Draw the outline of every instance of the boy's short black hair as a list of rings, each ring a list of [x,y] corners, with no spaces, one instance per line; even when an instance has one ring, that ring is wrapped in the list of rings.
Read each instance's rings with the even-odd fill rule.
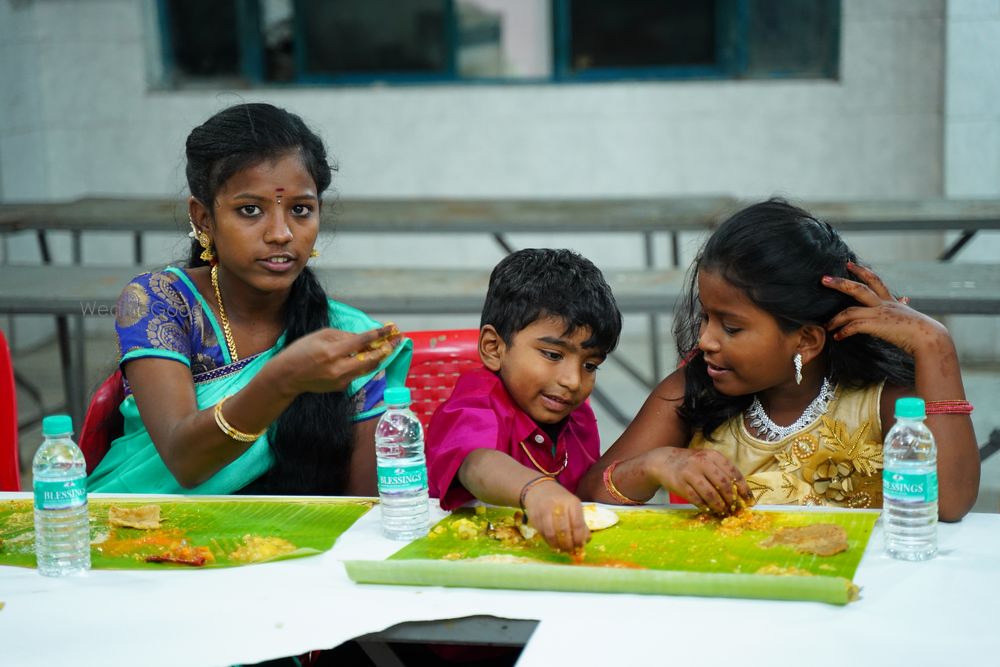
[[[540,318],[553,317],[562,319],[566,323],[568,335],[580,327],[589,327],[591,334],[582,347],[599,349],[605,354],[612,352],[617,345],[622,326],[622,317],[610,288],[599,269],[590,261],[577,253],[564,249],[523,249],[509,255],[496,266],[491,275],[480,326],[492,325],[506,344],[510,344],[515,334]]]

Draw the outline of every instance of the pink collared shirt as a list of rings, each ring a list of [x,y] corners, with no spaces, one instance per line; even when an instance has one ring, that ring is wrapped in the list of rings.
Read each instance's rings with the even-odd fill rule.
[[[440,499],[441,509],[450,510],[474,498],[457,480],[457,472],[469,453],[478,448],[492,448],[509,455],[528,469],[551,472],[558,470],[566,459],[566,466],[556,478],[567,489],[574,493],[582,476],[600,456],[600,441],[596,418],[588,403],[583,403],[569,415],[556,443],[554,456],[551,439],[530,417],[517,407],[500,378],[485,367],[465,373],[459,378],[451,395],[434,413],[427,432],[426,447],[430,494]]]

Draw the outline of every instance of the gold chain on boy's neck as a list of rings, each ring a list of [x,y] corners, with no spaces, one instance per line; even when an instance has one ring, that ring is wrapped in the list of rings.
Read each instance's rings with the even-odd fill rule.
[[[564,458],[561,466],[556,471],[549,471],[542,467],[533,456],[524,441],[520,441],[520,445],[524,452],[528,457],[532,463],[539,471],[548,476],[554,478],[564,471],[568,464],[568,448],[564,452]]]
[[[211,271],[211,280],[214,290],[218,306],[226,342],[231,357],[231,361],[235,362],[239,360],[234,339],[222,300],[218,279],[218,264],[212,266]]]

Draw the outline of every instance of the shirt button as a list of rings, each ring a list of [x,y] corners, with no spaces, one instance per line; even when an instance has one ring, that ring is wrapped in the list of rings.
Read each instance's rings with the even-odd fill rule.
[[[545,440],[544,436],[540,434],[536,434],[534,438],[536,443],[540,444],[544,444]]]

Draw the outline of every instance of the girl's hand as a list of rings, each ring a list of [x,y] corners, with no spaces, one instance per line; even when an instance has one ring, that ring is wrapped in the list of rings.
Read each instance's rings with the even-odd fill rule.
[[[946,328],[935,320],[909,307],[907,298],[894,298],[876,272],[848,261],[847,267],[850,272],[859,278],[861,282],[825,275],[822,280],[824,285],[853,297],[861,305],[847,308],[836,315],[826,325],[827,331],[832,331],[834,340],[841,340],[857,333],[868,334],[886,341],[915,356],[918,346],[949,337]]]
[[[707,508],[716,513],[726,515],[733,513],[740,505],[753,505],[753,497],[742,474],[731,461],[722,454],[714,450],[665,447],[657,450],[652,472],[662,486],[702,509]]]
[[[353,379],[372,371],[398,346],[403,338],[394,324],[389,323],[379,328],[356,334],[330,328],[317,330],[295,341],[279,354],[292,391],[295,395],[306,392],[321,393],[345,390]]]
[[[573,553],[583,548],[590,539],[590,532],[585,523],[580,499],[557,482],[547,481],[536,485],[527,492],[524,503],[529,524],[536,529],[553,549]]]

